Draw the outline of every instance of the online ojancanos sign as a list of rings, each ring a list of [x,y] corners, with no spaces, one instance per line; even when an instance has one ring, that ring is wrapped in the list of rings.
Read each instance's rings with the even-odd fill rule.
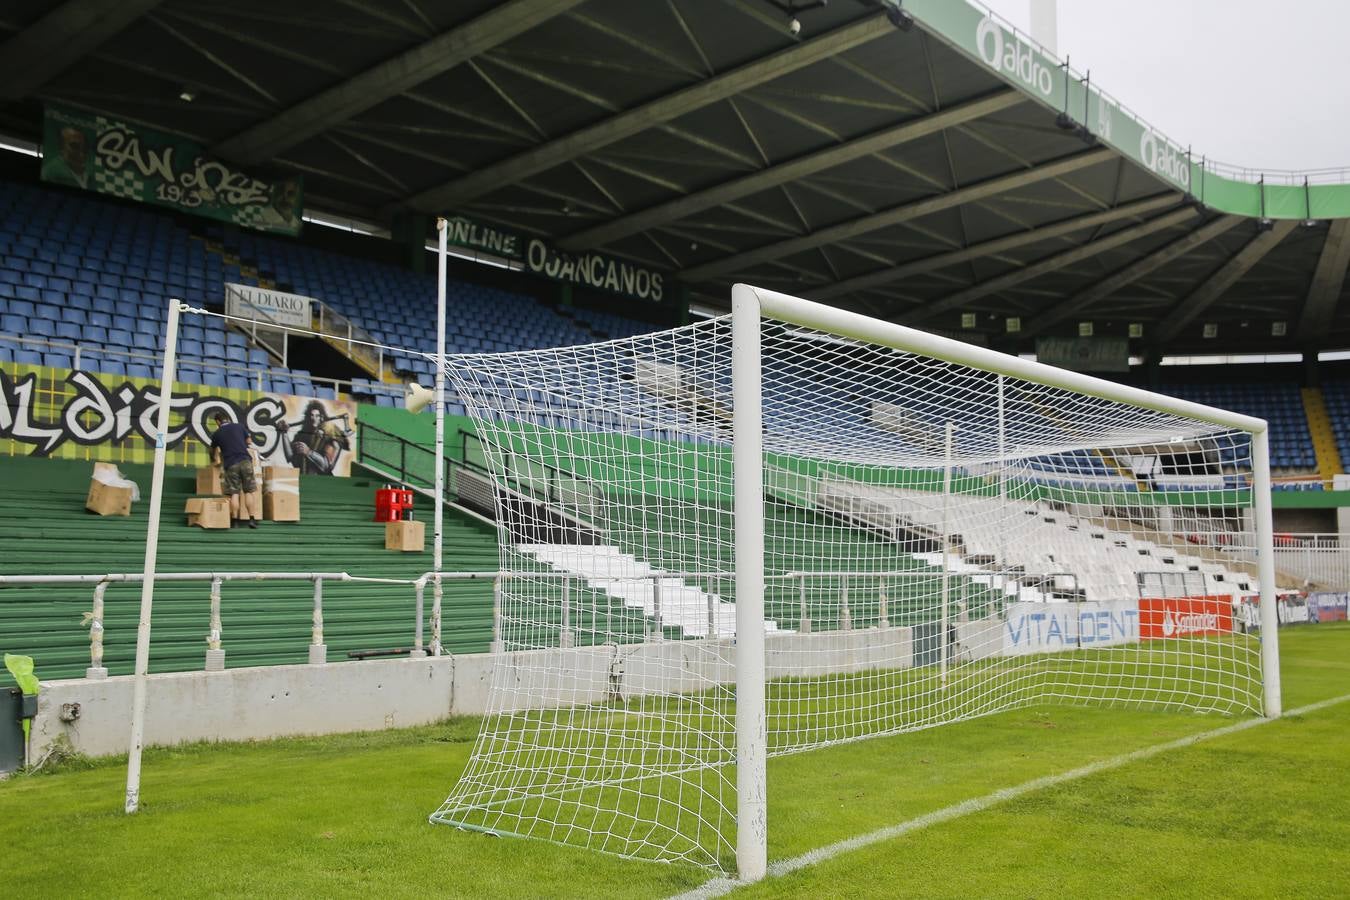
[[[1067,73],[1060,61],[982,10],[961,0],[903,0],[903,9],[923,23],[924,27],[1056,112],[1067,112],[1075,122],[1084,126],[1096,138],[1183,191],[1190,189],[1194,165],[1184,149],[1141,123],[1100,92]],[[900,5],[898,0],[884,0],[891,5]]]
[[[1234,630],[1232,599],[1228,597],[1196,597],[1143,599],[1139,600],[1139,635],[1144,640],[1211,636],[1230,633]]]
[[[665,272],[595,252],[576,254],[558,250],[539,238],[527,237],[506,229],[458,216],[447,219],[447,244],[479,251],[522,263],[527,271],[555,281],[593,288],[648,302],[659,302],[665,297]]]
[[[303,202],[301,178],[295,177],[277,180],[265,180],[208,156],[200,145],[172,135],[118,120],[93,112],[49,104],[45,109],[41,179],[50,182],[175,209],[179,211],[268,232],[295,235],[301,230]]]

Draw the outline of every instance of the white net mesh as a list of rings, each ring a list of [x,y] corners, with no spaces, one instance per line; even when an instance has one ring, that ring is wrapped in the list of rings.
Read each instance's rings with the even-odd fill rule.
[[[1260,653],[1243,616],[1258,590],[1250,547],[1250,439],[1246,433],[765,320],[762,332],[766,684],[770,755],[921,728],[1037,703],[1066,702],[1231,712],[1261,711]],[[502,568],[496,666],[482,731],[466,772],[432,820],[631,855],[735,870],[735,554],[732,470],[730,317],[632,339],[564,349],[454,358],[447,372],[476,421],[487,479],[499,513]]]

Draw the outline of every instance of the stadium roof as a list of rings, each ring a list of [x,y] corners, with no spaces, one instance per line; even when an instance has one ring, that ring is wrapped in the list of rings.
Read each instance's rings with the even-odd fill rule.
[[[0,125],[19,137],[37,134],[41,101],[74,103],[191,137],[228,160],[305,175],[308,204],[321,210],[386,219],[400,210],[458,214],[542,236],[568,250],[599,249],[678,273],[698,297],[724,304],[734,281],[745,281],[1021,351],[1038,335],[1078,334],[1078,321],[1093,321],[1096,334],[1126,334],[1131,322],[1143,326],[1133,351],[1350,348],[1350,196],[1349,173],[1250,173],[1216,165],[1166,137],[996,19],[962,0],[718,0],[287,0],[65,0],[13,0],[0,20]]]

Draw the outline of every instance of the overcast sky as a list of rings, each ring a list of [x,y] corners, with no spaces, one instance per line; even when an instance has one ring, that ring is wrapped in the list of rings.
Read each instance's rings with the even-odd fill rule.
[[[1255,168],[1308,169],[1350,167],[1350,0],[1059,0],[1058,53],[1069,55],[1075,70],[1091,69],[1092,79],[1167,136],[1203,155],[1234,165]],[[1021,30],[1030,29],[1030,0],[984,0],[985,4]]]

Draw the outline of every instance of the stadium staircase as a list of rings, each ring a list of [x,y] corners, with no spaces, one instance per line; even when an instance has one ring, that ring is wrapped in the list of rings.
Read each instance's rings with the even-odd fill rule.
[[[663,630],[674,629],[685,637],[707,637],[709,632],[709,608],[713,608],[713,628],[715,637],[732,637],[735,633],[736,614],[734,602],[725,602],[718,596],[666,573],[613,546],[576,544],[536,544],[517,547],[523,554],[533,557],[557,572],[576,574],[580,581],[594,590],[623,601],[625,607],[641,612],[644,617],[661,623]],[[765,620],[766,633],[778,632],[777,624],[771,620]]]
[[[1324,485],[1330,485],[1335,475],[1343,472],[1341,455],[1337,443],[1337,439],[1322,391],[1314,387],[1304,387],[1302,391],[1303,406],[1316,457],[1318,471]]]
[[[876,627],[880,621],[884,592],[888,625],[914,625],[934,621],[943,571],[905,551],[899,544],[837,519],[785,503],[771,503],[765,515],[765,615],[783,631],[802,631],[802,580],[787,575],[800,572],[811,573],[806,579],[806,613],[813,631]],[[674,518],[667,505],[644,505],[630,496],[620,497],[628,520],[623,527],[609,529],[616,536],[643,534],[645,542],[620,543],[623,550],[653,569],[671,572],[731,571],[730,539],[735,527],[731,508],[687,507],[680,510],[678,534],[670,526]],[[958,574],[948,579],[949,595],[959,600],[971,617],[980,618],[1001,593],[987,579]],[[723,597],[735,597],[731,577],[708,577],[708,590]]]
[[[194,471],[171,467],[166,473],[158,562],[160,572],[244,571],[343,572],[360,576],[414,578],[431,568],[431,553],[397,553],[384,550],[384,526],[372,521],[374,483],[364,478],[301,477],[301,523],[260,523],[260,528],[207,531],[186,526],[182,509],[195,488]],[[0,574],[100,574],[142,571],[148,500],[135,503],[130,517],[98,517],[83,510],[93,464],[88,462],[6,457],[0,464]],[[307,662],[313,591],[309,582],[226,582],[222,594],[223,643],[228,667]],[[89,636],[80,619],[91,608],[92,584],[34,587],[0,586],[0,650],[33,655],[42,678],[81,677],[89,663]],[[329,662],[347,660],[350,652],[404,650],[412,646],[415,596],[412,586],[324,582],[323,607]],[[156,587],[151,672],[202,669],[209,621],[208,583],[162,583]],[[492,636],[492,584],[485,580],[445,582],[443,605],[443,638],[447,651],[460,653],[488,651]],[[444,519],[445,570],[495,571],[499,563],[494,530],[451,509]],[[131,672],[140,590],[135,583],[111,585],[106,594],[105,663],[113,675]],[[148,495],[150,466],[125,464],[121,470]],[[423,504],[416,518],[430,519],[431,507]],[[430,591],[425,612],[430,617]]]

